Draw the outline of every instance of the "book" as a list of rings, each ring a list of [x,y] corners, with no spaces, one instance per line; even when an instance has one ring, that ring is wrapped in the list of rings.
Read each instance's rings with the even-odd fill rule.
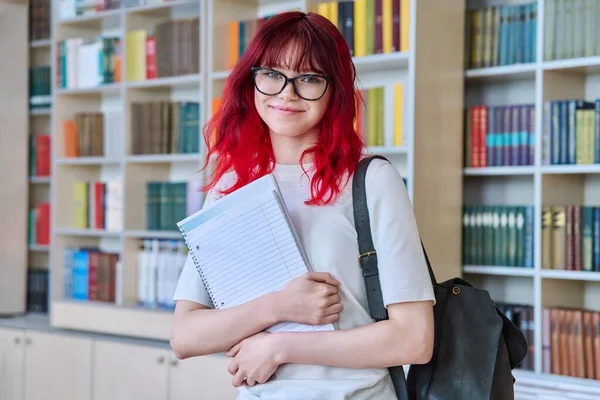
[[[311,269],[310,265],[290,219],[276,181],[272,174],[268,174],[239,189],[177,223],[195,266],[209,294],[215,308],[220,309],[239,305],[269,293],[282,289],[289,281]],[[336,329],[333,324],[311,325],[289,322],[280,322],[268,328],[268,332],[295,331],[315,331]]]

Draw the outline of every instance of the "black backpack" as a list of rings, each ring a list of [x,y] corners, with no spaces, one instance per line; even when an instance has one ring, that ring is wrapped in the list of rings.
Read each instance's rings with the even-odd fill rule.
[[[429,363],[421,365],[411,364],[407,378],[402,366],[388,368],[399,400],[443,399],[454,400],[514,400],[514,378],[511,371],[522,363],[528,351],[526,339],[522,332],[498,309],[487,291],[474,287],[461,278],[454,278],[441,283],[437,283],[424,247],[424,253],[435,294],[436,302],[434,309],[435,333],[433,355]],[[377,264],[377,258],[372,239],[365,187],[365,175],[370,161],[376,158],[388,160],[381,156],[372,156],[362,159],[353,178],[353,199],[355,226],[357,231],[361,265],[366,288],[370,313],[375,321],[387,319],[388,315],[383,303]]]

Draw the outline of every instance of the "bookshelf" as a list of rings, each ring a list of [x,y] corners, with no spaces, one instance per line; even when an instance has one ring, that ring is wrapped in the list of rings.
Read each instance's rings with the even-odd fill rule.
[[[51,204],[50,206],[52,165],[51,161],[52,135],[52,86],[50,81],[52,32],[51,25],[51,6],[49,0],[35,0],[30,3],[29,10],[29,138],[29,196],[28,233],[27,287],[28,295],[27,311],[47,314],[49,305],[49,265]]]
[[[189,194],[205,177],[199,170],[204,152],[199,127],[207,121],[221,93],[230,69],[226,55],[228,36],[222,32],[235,21],[256,19],[291,9],[319,11],[319,1],[174,0],[166,3],[107,10],[83,16],[71,14],[53,19],[52,54],[52,76],[56,78],[51,115],[53,136],[52,161],[52,242],[49,250],[52,275],[50,320],[53,327],[165,340],[169,338],[172,308],[149,294],[140,283],[145,273],[138,265],[140,247],[157,239],[172,244],[181,238],[173,227],[171,214],[147,199],[155,190],[167,192],[178,183],[188,183],[186,212],[192,212],[202,199]],[[403,51],[354,57],[362,89],[386,86],[382,144],[373,145],[371,151],[387,155],[406,179],[423,238],[440,280],[460,274],[460,215],[462,191],[461,143],[463,72],[462,37],[443,34],[450,25],[462,30],[465,8],[459,3],[441,5],[435,0],[410,0],[406,5],[409,35]],[[117,254],[118,262],[109,266],[115,271],[113,301],[87,301],[78,290],[73,293],[76,278],[72,248],[96,247],[108,255]],[[78,46],[76,38],[93,37],[115,38],[106,45],[115,60],[100,76],[88,77],[83,70],[76,76],[62,73],[61,49]],[[198,32],[185,38],[199,45],[197,56],[158,66],[165,46],[157,27],[164,22],[197,18],[199,28],[183,28],[183,32]],[[74,188],[84,182],[107,183],[91,189],[117,199],[99,221],[76,217],[82,202],[74,197]],[[166,140],[156,127],[166,126],[160,116],[170,103],[170,112],[189,119],[177,125],[168,124],[171,133],[178,131],[178,141]],[[395,83],[402,83],[401,142],[394,142],[394,113],[393,88]],[[81,120],[83,114],[103,113],[104,152],[92,152],[101,128],[87,127]],[[79,138],[85,135],[91,143],[84,155]],[[153,57],[156,61],[156,70],[140,68]],[[146,43],[149,36],[156,39],[148,46],[150,57],[138,43]],[[73,141],[73,125],[77,128],[77,147]],[[179,73],[161,75],[161,68]],[[114,222],[113,228],[107,230],[108,219]],[[173,266],[182,261],[174,255]],[[91,191],[83,184],[79,191]],[[187,46],[183,40],[176,46]],[[71,287],[65,281],[70,275]],[[433,35],[441,40],[428,40]]]
[[[28,52],[28,9],[26,4],[0,1],[0,36],[11,40],[0,40],[0,52],[10,55],[11,63],[3,63],[0,75],[0,86],[4,93],[11,93],[0,97],[0,118],[3,122],[0,128],[0,167],[5,172],[0,179],[4,192],[0,197],[0,239],[3,244],[0,249],[0,315],[20,314],[26,311],[26,285],[27,273],[24,267],[27,262],[27,207],[29,190],[27,177],[28,129],[28,90],[27,86],[29,57]]]
[[[595,267],[593,244],[598,242],[593,236],[593,211],[589,211],[584,222],[582,210],[576,223],[577,210],[569,218],[573,223],[572,240],[554,235],[566,234],[567,215],[552,211],[544,216],[545,208],[569,205],[599,207],[599,161],[592,158],[577,160],[576,154],[585,155],[586,148],[595,149],[598,141],[592,134],[600,125],[590,117],[600,112],[600,102],[589,113],[589,125],[579,122],[585,128],[578,131],[567,126],[552,125],[551,101],[576,99],[592,101],[600,98],[600,47],[596,26],[600,26],[600,3],[586,0],[490,1],[468,0],[466,37],[465,108],[470,111],[465,115],[463,194],[467,218],[463,219],[466,245],[479,246],[484,263],[473,263],[467,246],[463,260],[463,275],[474,285],[487,289],[496,301],[530,307],[532,311],[520,323],[527,333],[531,349],[528,371],[517,371],[517,382],[523,382],[523,396],[533,386],[562,392],[564,396],[600,393],[600,376],[593,376],[592,367],[581,368],[579,360],[599,351],[583,349],[587,356],[577,356],[576,362],[569,358],[582,347],[574,344],[566,357],[574,366],[553,368],[550,361],[557,360],[544,310],[555,307],[564,309],[600,311],[600,269]],[[502,16],[520,9],[528,10],[523,14],[522,23],[503,31]],[[499,254],[508,248],[526,252],[520,262],[496,263]],[[511,206],[528,206],[521,230],[518,217],[511,226]],[[520,60],[501,60],[504,47],[514,50],[525,56]],[[510,38],[520,36],[530,39],[519,48]],[[576,139],[573,147],[555,144],[568,137]],[[511,117],[522,111],[524,105],[530,108],[511,124]],[[512,225],[523,235],[511,241]],[[474,111],[476,106],[485,106],[484,112]],[[584,238],[584,223],[591,229]],[[485,242],[489,238],[500,238],[500,242]],[[508,212],[503,222],[502,213],[508,206]],[[557,151],[558,159],[553,159],[553,151]],[[484,239],[477,241],[473,233]],[[560,140],[553,140],[554,131]],[[487,158],[481,163],[482,152]],[[573,119],[577,124],[577,111]]]

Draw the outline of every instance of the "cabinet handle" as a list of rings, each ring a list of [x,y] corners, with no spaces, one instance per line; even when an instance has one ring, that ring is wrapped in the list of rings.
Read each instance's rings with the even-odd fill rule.
[[[25,341],[26,346],[27,345],[30,345],[32,342],[33,341],[29,338],[28,337]]]
[[[14,339],[14,343],[17,344],[17,345],[21,343],[21,339],[19,337],[15,337]]]
[[[165,360],[164,356],[159,356],[157,359],[157,363],[159,364],[163,364]]]
[[[171,365],[169,366],[177,366],[178,362],[178,360],[176,359],[171,359],[169,364]]]

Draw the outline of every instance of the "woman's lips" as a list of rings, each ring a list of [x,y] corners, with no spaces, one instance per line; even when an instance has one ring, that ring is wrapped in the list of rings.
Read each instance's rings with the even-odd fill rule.
[[[303,112],[303,110],[287,107],[279,106],[275,106],[271,105],[273,106],[268,106],[277,113],[283,115],[294,115]]]

